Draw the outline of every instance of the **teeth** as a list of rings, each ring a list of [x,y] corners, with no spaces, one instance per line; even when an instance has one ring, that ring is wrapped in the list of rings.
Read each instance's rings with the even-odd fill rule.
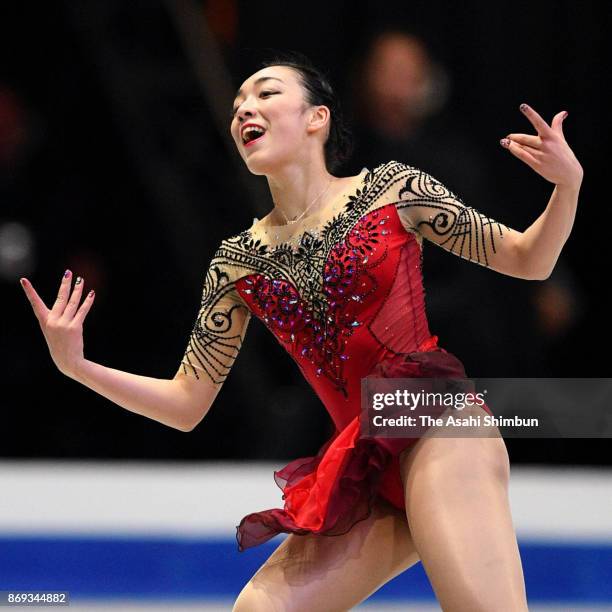
[[[250,127],[245,128],[242,134],[243,140],[245,143],[256,138],[261,135],[262,135],[266,132],[261,128],[253,126],[248,126]]]

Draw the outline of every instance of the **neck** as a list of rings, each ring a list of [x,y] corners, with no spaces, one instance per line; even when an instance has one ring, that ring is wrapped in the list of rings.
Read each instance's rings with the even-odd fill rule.
[[[337,179],[327,171],[324,165],[316,163],[306,165],[298,163],[285,167],[280,171],[267,176],[268,183],[275,208],[272,215],[276,223],[283,224],[288,220],[292,220],[303,214],[307,216],[317,209],[322,204],[323,197],[313,203],[313,201],[329,187],[328,194],[333,188],[333,184]],[[306,211],[312,203],[312,208]]]

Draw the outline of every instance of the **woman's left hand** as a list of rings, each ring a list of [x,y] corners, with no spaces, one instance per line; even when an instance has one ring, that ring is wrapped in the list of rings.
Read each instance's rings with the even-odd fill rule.
[[[583,169],[565,139],[562,129],[562,122],[567,116],[567,112],[563,111],[555,114],[550,127],[537,112],[526,104],[522,104],[520,108],[535,128],[537,135],[517,134],[512,133],[500,141],[503,146],[543,177],[554,184],[568,186],[574,188],[579,188],[583,177]]]

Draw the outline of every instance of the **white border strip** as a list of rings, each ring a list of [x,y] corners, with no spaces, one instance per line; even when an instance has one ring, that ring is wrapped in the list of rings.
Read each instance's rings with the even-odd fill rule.
[[[0,534],[68,534],[193,537],[226,537],[235,535],[235,526],[244,515],[259,510],[282,507],[281,491],[273,481],[273,472],[289,462],[267,463],[220,463],[118,462],[26,461],[0,460]],[[552,468],[513,466],[510,489],[513,517],[518,536],[532,540],[575,540],[612,542],[612,469]]]

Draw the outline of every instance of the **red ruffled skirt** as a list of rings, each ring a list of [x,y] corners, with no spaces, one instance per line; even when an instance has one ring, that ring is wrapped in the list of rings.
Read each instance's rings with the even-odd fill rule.
[[[335,536],[345,534],[358,522],[369,517],[378,494],[398,508],[405,509],[404,495],[399,466],[399,456],[403,450],[415,444],[419,438],[362,437],[360,430],[360,418],[358,414],[343,430],[338,432],[320,448],[316,456],[296,459],[280,470],[274,472],[274,479],[283,492],[284,508],[260,511],[245,516],[237,527],[236,537],[239,551],[261,544],[280,533],[309,534]],[[433,349],[406,353],[397,353],[380,361],[367,377],[388,378],[466,378],[463,365],[455,356],[436,345],[437,337],[432,335],[429,344]]]

